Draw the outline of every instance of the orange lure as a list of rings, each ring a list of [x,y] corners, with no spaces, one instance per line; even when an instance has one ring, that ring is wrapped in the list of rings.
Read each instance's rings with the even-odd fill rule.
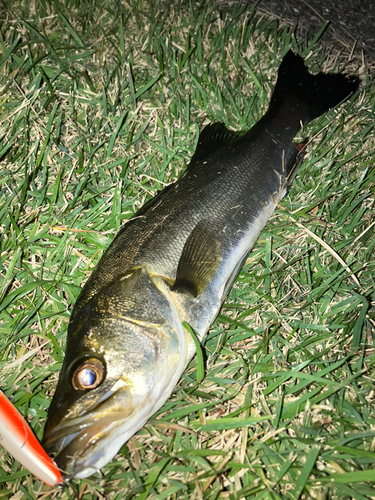
[[[55,486],[63,484],[62,476],[59,471],[45,451],[24,418],[4,394],[1,390],[0,393],[0,444],[19,462],[27,469],[42,481],[50,486]]]

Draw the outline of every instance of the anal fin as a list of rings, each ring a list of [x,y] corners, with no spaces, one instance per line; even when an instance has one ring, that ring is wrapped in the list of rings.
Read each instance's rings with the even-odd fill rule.
[[[307,139],[304,139],[303,141],[296,145],[293,144],[294,154],[293,153],[287,162],[287,189],[289,190],[290,187],[301,165],[304,158],[306,143],[307,145]]]

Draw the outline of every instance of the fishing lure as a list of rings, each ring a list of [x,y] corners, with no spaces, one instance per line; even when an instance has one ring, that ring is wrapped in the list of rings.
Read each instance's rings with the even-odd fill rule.
[[[55,486],[64,484],[60,472],[51,459],[44,450],[28,424],[24,418],[16,408],[9,400],[1,390],[0,393],[0,444],[19,462],[27,469],[42,481],[50,486]]]

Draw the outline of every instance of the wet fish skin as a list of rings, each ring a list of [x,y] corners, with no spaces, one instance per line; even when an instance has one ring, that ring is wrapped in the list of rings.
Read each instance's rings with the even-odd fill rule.
[[[56,455],[56,463],[71,477],[87,477],[105,465],[127,441],[168,398],[195,351],[194,342],[182,326],[183,320],[193,326],[201,341],[214,320],[248,254],[277,204],[285,194],[295,170],[297,151],[292,142],[302,123],[307,123],[350,96],[358,87],[358,78],[321,74],[313,76],[305,68],[302,58],[289,51],[284,58],[279,69],[277,84],[268,110],[261,120],[245,134],[228,131],[223,124],[212,124],[202,131],[195,154],[183,175],[146,204],[119,232],[85,285],[74,307],[69,325],[67,347],[59,382],[50,408],[43,442],[47,450]]]

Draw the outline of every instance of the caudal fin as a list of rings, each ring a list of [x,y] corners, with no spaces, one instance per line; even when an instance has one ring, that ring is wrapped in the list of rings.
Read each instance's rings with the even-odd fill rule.
[[[297,55],[290,50],[283,59],[279,69],[277,83],[271,100],[270,107],[280,104],[291,94],[297,97],[307,106],[307,111],[302,118],[302,122],[306,123],[321,115],[333,107],[345,100],[356,91],[359,85],[359,79],[355,76],[345,76],[341,74],[330,74],[320,73],[313,76],[307,69],[301,56]]]

